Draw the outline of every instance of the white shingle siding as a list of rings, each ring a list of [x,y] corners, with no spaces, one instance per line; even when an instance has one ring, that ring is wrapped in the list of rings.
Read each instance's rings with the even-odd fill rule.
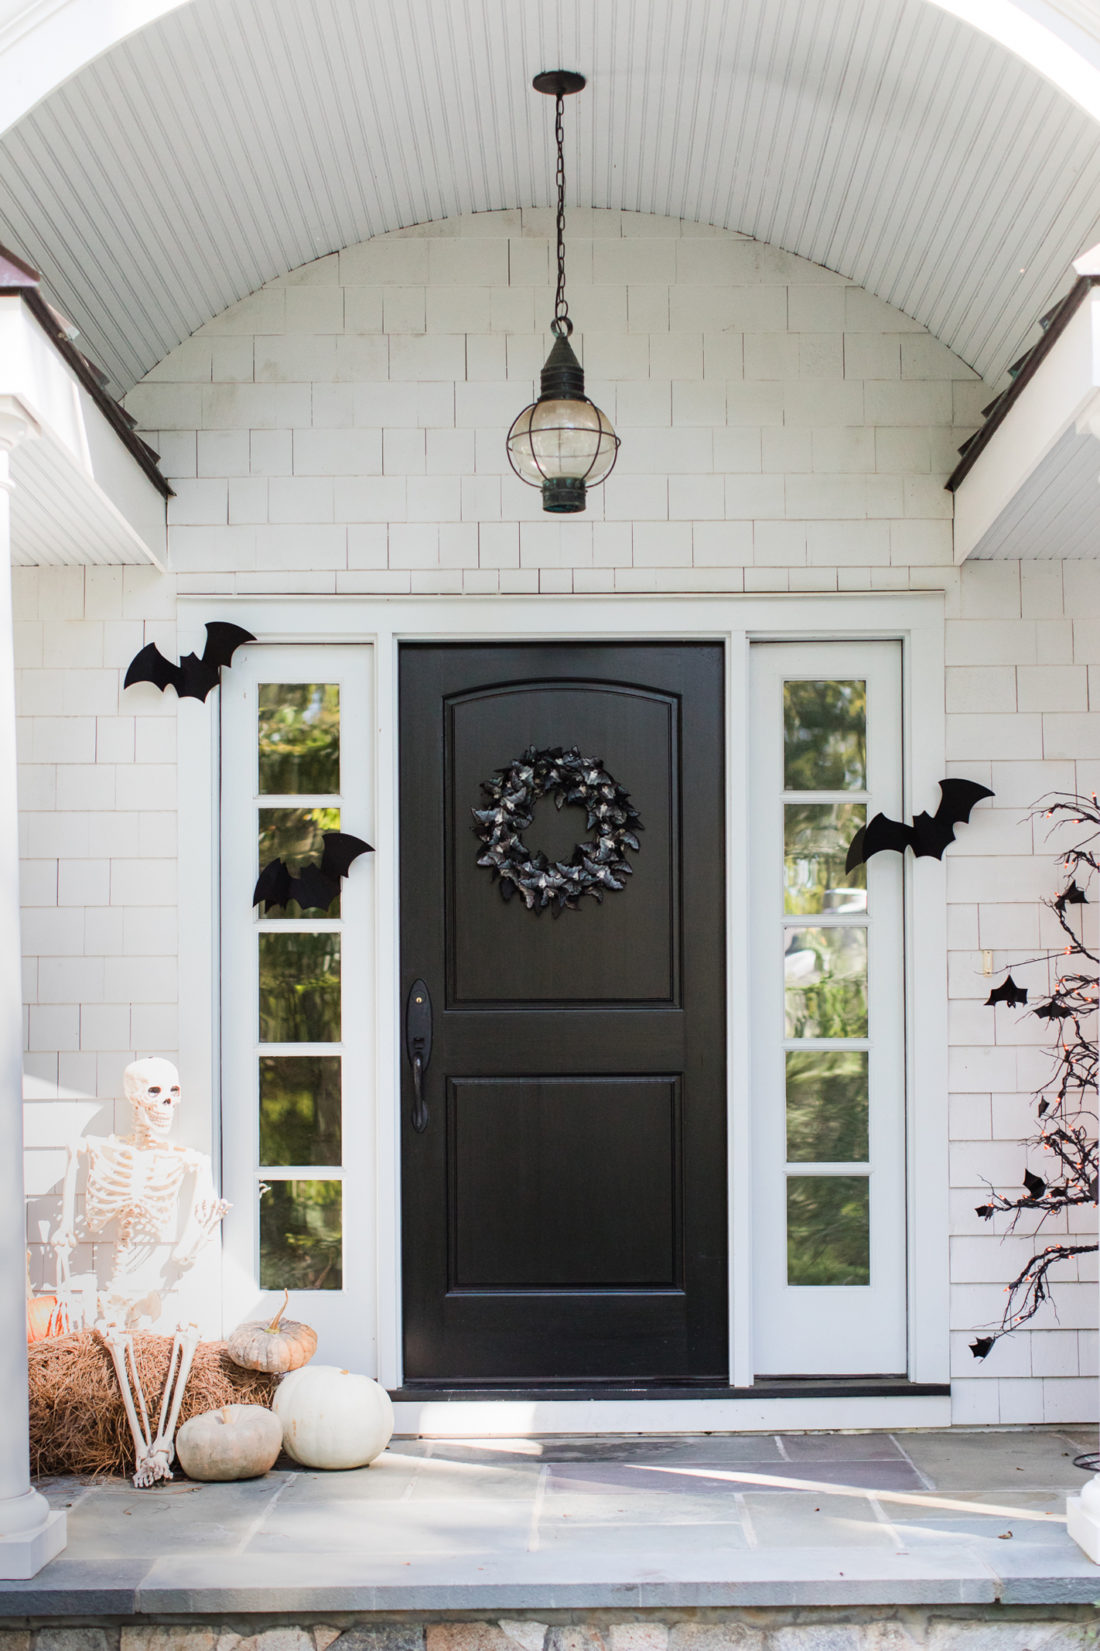
[[[1041,792],[1100,783],[1100,565],[952,563],[950,501],[942,483],[991,390],[917,324],[828,271],[722,231],[614,212],[572,215],[569,291],[590,391],[623,437],[619,466],[579,519],[551,520],[507,467],[502,436],[532,390],[548,345],[548,214],[510,212],[404,230],[316,261],[251,295],[176,349],[127,398],[172,479],[171,577],[136,568],[19,570],[16,575],[21,729],[28,1073],[61,1091],[114,1097],[123,1065],[137,1053],[176,1054],[175,697],[120,687],[125,664],[147,639],[174,651],[175,592],[575,593],[943,589],[947,604],[946,708],[949,769],[990,784],[997,793],[948,854],[954,1410],[959,1422],[1078,1421],[1096,1413],[1095,1266],[1065,1266],[1057,1306],[977,1366],[966,1347],[974,1326],[997,1317],[1024,1239],[1001,1240],[974,1216],[985,1178],[1019,1181],[1029,1088],[1041,1079],[1034,1024],[985,1009],[977,949],[992,948],[995,970],[1051,938],[1034,902],[1054,888],[1054,866],[1021,814]],[[60,1170],[59,1146],[41,1139],[41,1107],[30,1118],[30,1241],[40,1244]],[[1048,1222],[1045,1233],[1095,1230],[1094,1210]]]

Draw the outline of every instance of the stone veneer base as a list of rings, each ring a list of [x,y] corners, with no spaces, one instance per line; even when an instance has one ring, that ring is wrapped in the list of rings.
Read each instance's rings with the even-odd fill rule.
[[[370,1616],[333,1612],[318,1616],[168,1618],[121,1623],[109,1616],[90,1617],[77,1626],[27,1617],[19,1626],[0,1627],[0,1651],[1087,1651],[1095,1642],[1095,1609],[1092,1605],[1065,1606],[1053,1612],[1044,1606],[1006,1606],[994,1603],[987,1606],[699,1609],[687,1611],[524,1612],[505,1618],[451,1613],[393,1613]]]

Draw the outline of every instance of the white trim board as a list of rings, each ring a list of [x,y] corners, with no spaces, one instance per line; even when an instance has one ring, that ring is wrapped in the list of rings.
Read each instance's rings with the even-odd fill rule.
[[[397,1401],[394,1406],[396,1435],[453,1438],[504,1438],[537,1435],[660,1434],[718,1432],[860,1431],[949,1426],[951,1418],[949,1396],[886,1396],[833,1398],[621,1400],[503,1400]]]
[[[397,658],[403,640],[722,640],[728,648],[728,729],[745,727],[748,709],[748,651],[753,640],[901,640],[907,733],[902,776],[905,807],[926,805],[944,774],[942,593],[746,596],[411,598],[276,596],[181,596],[180,649],[200,644],[203,622],[219,618],[247,626],[264,643],[370,642],[375,672],[375,814],[377,1034],[374,1077],[379,1103],[374,1128],[377,1271],[375,1301],[379,1380],[392,1389],[401,1385],[399,1156],[400,1018],[398,909]],[[948,1376],[945,881],[942,863],[925,859],[910,868],[906,964],[909,981],[909,1185],[920,1193],[910,1216],[909,1378],[924,1383],[942,1383]],[[730,1080],[731,1385],[744,1388],[754,1379],[749,1334],[751,1290],[746,1244],[749,1008],[744,984],[748,963],[732,940],[748,883],[748,793],[732,741],[727,776],[729,866],[728,1053]],[[691,1427],[752,1427],[761,1405],[777,1406],[785,1427],[867,1426],[878,1406],[918,1405],[920,1419],[889,1425],[942,1425],[946,1400],[892,1396],[880,1399],[623,1401],[638,1418],[627,1431],[676,1429],[668,1405],[691,1410]],[[217,718],[188,701],[180,707],[180,723],[194,725],[181,740],[181,833],[209,840],[215,799],[213,746]],[[210,1023],[217,935],[203,948],[197,923],[181,937],[181,1024],[192,1028],[198,1049],[217,1049]],[[592,1401],[602,1406],[599,1430],[616,1430],[620,1401]],[[536,1409],[567,1405],[571,1431],[590,1404],[539,1400]],[[703,1422],[707,1405],[717,1405],[729,1421]]]

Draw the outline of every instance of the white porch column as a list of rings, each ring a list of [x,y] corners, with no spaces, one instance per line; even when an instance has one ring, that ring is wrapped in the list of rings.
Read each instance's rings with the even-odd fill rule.
[[[17,831],[15,691],[11,588],[10,507],[10,452],[35,426],[12,398],[0,396],[0,1392],[4,1396],[0,1423],[0,1580],[30,1579],[66,1545],[65,1513],[51,1512],[45,1499],[30,1487],[25,1310],[25,1229],[23,1163],[21,972],[18,835]]]

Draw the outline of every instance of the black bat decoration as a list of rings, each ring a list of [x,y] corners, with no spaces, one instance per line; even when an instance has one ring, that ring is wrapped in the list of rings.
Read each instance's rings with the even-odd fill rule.
[[[992,1216],[994,1212],[994,1207],[990,1205],[983,1205],[975,1208],[975,1212],[982,1220],[989,1220]]]
[[[1055,1019],[1059,1020],[1071,1017],[1075,1013],[1074,1006],[1059,1002],[1057,998],[1053,998],[1048,1002],[1035,1008],[1033,1012],[1036,1018],[1048,1020]]]
[[[989,996],[985,1001],[986,1006],[993,1006],[999,1003],[1003,1003],[1010,1007],[1028,1003],[1028,990],[1017,985],[1009,973],[1000,986],[992,990]]]
[[[993,1347],[995,1338],[991,1337],[980,1337],[970,1344],[971,1353],[978,1359],[985,1359]]]
[[[848,849],[845,870],[849,872],[876,853],[886,850],[902,852],[909,846],[917,857],[934,857],[941,860],[945,849],[955,838],[954,825],[968,822],[971,811],[977,802],[995,794],[989,788],[965,779],[946,778],[940,782],[941,800],[934,816],[922,811],[914,817],[912,825],[892,820],[880,812],[856,833]]]
[[[285,907],[294,900],[303,908],[327,910],[340,891],[340,880],[347,875],[354,860],[363,853],[373,852],[372,846],[354,835],[337,832],[325,832],[323,836],[323,854],[319,863],[301,868],[297,875],[292,874],[283,859],[275,859],[261,869],[253,894],[253,905],[263,904],[266,910],[275,907]]]
[[[182,658],[177,666],[168,660],[153,643],[146,645],[131,661],[124,680],[124,688],[144,680],[163,690],[171,685],[180,699],[188,697],[204,701],[212,688],[219,683],[221,666],[231,666],[233,654],[237,648],[257,638],[241,627],[225,622],[210,622],[205,625],[207,639],[201,658],[192,652]]]
[[[1034,1199],[1041,1198],[1046,1191],[1046,1184],[1043,1179],[1028,1169],[1023,1176],[1023,1184],[1029,1196]]]
[[[1054,901],[1054,908],[1060,915],[1064,915],[1067,905],[1081,905],[1088,903],[1085,893],[1080,888],[1074,879],[1068,886]]]

